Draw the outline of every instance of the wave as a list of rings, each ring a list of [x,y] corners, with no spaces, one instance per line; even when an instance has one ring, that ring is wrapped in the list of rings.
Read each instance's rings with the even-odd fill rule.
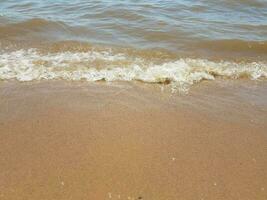
[[[69,40],[98,43],[112,45],[130,46],[140,48],[155,48],[162,47],[176,53],[182,53],[183,51],[189,54],[193,52],[198,55],[206,55],[226,57],[246,57],[257,58],[258,56],[266,58],[267,46],[267,40],[258,41],[256,40],[226,39],[217,39],[212,37],[209,39],[195,37],[192,32],[189,33],[183,29],[175,29],[169,28],[165,29],[161,27],[156,31],[150,28],[139,28],[137,29],[130,26],[127,29],[119,24],[101,25],[94,27],[87,26],[71,25],[60,21],[37,18],[30,19],[14,23],[10,23],[6,17],[2,19],[8,23],[0,23],[0,44],[3,43],[6,45],[13,46],[23,43],[29,48],[48,43],[63,42]],[[266,25],[254,25],[242,24],[237,26],[241,29],[250,30],[259,30],[258,33],[262,33],[264,35],[266,31]],[[134,46],[133,42],[140,46]],[[109,36],[113,34],[115,35],[113,37]]]
[[[224,1],[225,5],[230,6],[239,5],[243,6],[247,6],[259,8],[266,7],[267,5],[266,1],[262,0],[256,0],[252,1],[248,0],[226,0],[228,1]]]
[[[5,24],[1,26],[0,25],[1,29],[0,33],[2,37],[3,36],[5,35],[9,37],[10,33],[16,34],[16,31],[18,31],[17,34],[20,34],[27,31],[28,32],[32,31],[43,30],[47,28],[57,28],[65,25],[58,22],[55,22],[37,18],[34,19],[32,19],[25,21],[15,23],[11,23]]]
[[[10,40],[19,43],[22,41],[26,41],[30,43],[34,41],[39,41],[39,43],[43,43],[44,39],[46,41],[56,41],[61,40],[65,38],[69,38],[74,37],[78,30],[79,31],[83,34],[83,30],[81,28],[77,27],[77,31],[76,32],[72,30],[72,27],[68,26],[64,23],[59,21],[53,21],[42,19],[36,18],[28,20],[14,23],[15,22],[9,23],[0,23],[0,42],[4,42]]]
[[[250,53],[254,53],[259,55],[263,54],[266,55],[267,49],[267,41],[249,41],[234,39],[229,39],[227,40],[212,40],[199,42],[195,45],[198,47],[204,49],[213,50],[211,51],[227,52],[232,53],[230,52],[239,53],[246,53],[244,52]]]
[[[176,60],[157,64],[150,62],[138,57],[129,57],[125,54],[121,53],[115,53],[111,51],[102,51],[70,52],[42,53],[35,49],[21,50],[10,52],[2,52],[0,55],[0,79],[3,80],[15,79],[19,81],[50,80],[55,79],[59,79],[77,81],[81,80],[92,81],[98,81],[102,80],[109,81],[139,81],[149,83],[170,83],[172,87],[181,90],[188,90],[190,86],[203,80],[213,80],[217,77],[228,78],[242,78],[246,77],[255,80],[260,78],[267,79],[267,63],[263,62],[235,63],[237,62],[223,61],[217,62],[204,59],[199,59],[183,58]]]

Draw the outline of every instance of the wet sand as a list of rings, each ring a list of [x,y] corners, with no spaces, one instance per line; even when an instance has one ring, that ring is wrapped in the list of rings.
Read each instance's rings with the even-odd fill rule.
[[[81,83],[55,81],[35,83],[1,82],[0,87],[0,199],[48,200],[53,199],[125,199],[164,200],[191,199],[208,200],[267,199],[267,96],[266,92],[267,82],[229,81],[204,82],[191,89],[189,94],[185,95],[172,94],[168,91],[162,92],[159,86],[153,85],[117,83]]]

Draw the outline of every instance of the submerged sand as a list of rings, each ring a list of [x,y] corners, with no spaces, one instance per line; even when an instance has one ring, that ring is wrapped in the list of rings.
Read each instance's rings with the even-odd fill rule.
[[[267,106],[266,81],[259,82],[241,81],[220,81],[203,83],[191,89],[189,94],[172,94],[168,91],[162,91],[158,85],[115,83],[80,83],[56,81],[28,83],[8,82],[0,82],[0,199],[46,199],[145,199],[151,200],[204,199],[218,200],[235,199],[267,199]]]

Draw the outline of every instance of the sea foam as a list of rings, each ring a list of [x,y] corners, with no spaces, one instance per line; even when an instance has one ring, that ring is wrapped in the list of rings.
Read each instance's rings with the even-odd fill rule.
[[[21,50],[10,52],[5,52],[0,54],[0,79],[4,80],[11,79],[15,79],[19,81],[48,80],[54,79],[73,80],[78,80],[97,81],[101,80],[110,81],[139,81],[149,83],[169,83],[180,89],[188,89],[189,86],[202,80],[213,80],[217,77],[232,78],[236,79],[242,77],[246,77],[254,80],[267,77],[267,64],[263,62],[240,63],[225,61],[216,62],[203,59],[192,59],[188,58],[171,61],[160,64],[145,61],[140,58],[129,58],[125,55],[120,53],[115,54],[108,51],[69,52],[51,53],[41,53],[34,49]]]

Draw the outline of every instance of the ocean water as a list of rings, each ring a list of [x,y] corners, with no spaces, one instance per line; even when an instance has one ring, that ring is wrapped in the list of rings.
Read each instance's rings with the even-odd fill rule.
[[[235,79],[242,78],[257,80],[267,79],[267,0],[261,0],[182,0],[164,1],[156,0],[134,1],[129,0],[119,1],[53,0],[42,1],[38,0],[1,0],[0,5],[0,80],[7,80],[15,79],[21,81],[47,80],[54,79],[97,81],[101,80],[110,81],[136,81],[152,83],[167,83],[178,89],[186,90],[193,84],[206,80],[213,80],[217,78]]]

